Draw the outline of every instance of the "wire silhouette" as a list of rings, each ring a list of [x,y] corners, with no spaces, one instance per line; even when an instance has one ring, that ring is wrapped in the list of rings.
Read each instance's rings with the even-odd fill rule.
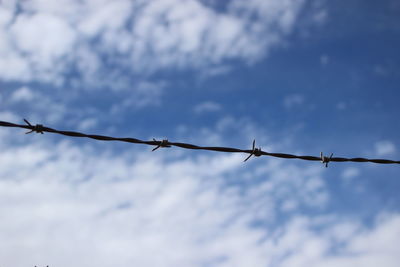
[[[10,122],[0,121],[0,127],[7,127],[22,128],[30,130],[27,134],[34,132],[42,134],[45,132],[53,133],[73,137],[81,137],[104,141],[117,141],[138,144],[144,144],[156,147],[151,150],[154,151],[160,148],[177,147],[186,149],[214,151],[232,153],[246,153],[250,155],[244,160],[245,162],[253,156],[257,157],[266,156],[288,159],[298,159],[310,161],[321,161],[327,168],[329,162],[370,162],[380,164],[400,164],[400,161],[384,159],[368,159],[359,157],[353,158],[333,157],[333,153],[328,157],[324,156],[321,151],[320,156],[321,157],[296,155],[284,153],[274,153],[263,151],[255,146],[255,139],[253,142],[252,149],[242,149],[227,147],[220,147],[200,146],[192,144],[177,142],[171,142],[166,139],[161,141],[154,139],[151,141],[147,141],[134,138],[127,138],[115,137],[100,135],[88,134],[72,131],[68,131],[58,130],[44,126],[40,124],[32,125],[28,120],[24,119],[26,124],[15,124]]]

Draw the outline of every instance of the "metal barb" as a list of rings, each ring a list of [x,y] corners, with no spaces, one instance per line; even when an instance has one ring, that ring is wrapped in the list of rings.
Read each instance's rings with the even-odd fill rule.
[[[160,148],[161,147],[165,148],[167,147],[171,147],[171,145],[167,144],[170,142],[166,139],[162,140],[157,146],[158,147],[156,147],[151,150],[154,151]],[[153,138],[153,141],[158,142],[157,140]]]
[[[249,159],[254,155],[254,156],[258,157],[262,155],[262,152],[261,147],[257,148],[255,146],[255,138],[253,141],[252,148],[252,152],[250,154],[244,161],[245,162]]]
[[[321,161],[324,165],[325,164],[326,169],[328,167],[328,163],[331,161],[333,154],[332,152],[330,156],[331,157],[325,157],[323,154],[323,152],[320,152],[320,155]]]
[[[43,125],[41,124],[36,124],[34,127],[28,120],[24,119],[23,119],[28,126],[32,128],[31,129],[30,131],[25,133],[25,134],[29,134],[33,132],[40,133],[40,134],[44,134]]]

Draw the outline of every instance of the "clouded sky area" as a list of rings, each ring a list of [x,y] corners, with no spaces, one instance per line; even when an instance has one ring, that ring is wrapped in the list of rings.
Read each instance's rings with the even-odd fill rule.
[[[0,120],[21,123],[23,118],[52,128],[147,140],[158,139],[214,146],[225,146],[250,149],[253,141],[265,151],[319,156],[320,151],[340,157],[357,157],[399,159],[400,65],[400,2],[396,0],[360,0],[338,1],[316,0],[58,0],[1,0],[0,5]],[[25,135],[22,129],[0,128],[0,266],[66,266],[242,267],[329,266],[398,267],[400,260],[400,166],[368,163],[330,163],[328,169],[320,162],[258,157],[243,163],[247,155],[165,148],[152,152],[148,146],[70,138],[49,133]]]

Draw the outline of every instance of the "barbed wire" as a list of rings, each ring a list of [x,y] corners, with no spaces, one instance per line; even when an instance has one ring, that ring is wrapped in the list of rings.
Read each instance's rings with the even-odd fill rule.
[[[22,128],[30,130],[27,134],[34,132],[42,134],[45,132],[53,133],[73,137],[81,137],[104,141],[117,141],[138,144],[144,144],[156,147],[151,150],[154,151],[160,148],[166,148],[174,146],[186,149],[214,151],[232,153],[246,153],[250,155],[243,161],[245,162],[253,156],[257,157],[266,156],[288,159],[298,159],[310,161],[321,161],[327,168],[329,162],[370,162],[380,164],[400,164],[400,161],[397,161],[385,159],[368,159],[359,157],[353,158],[333,157],[333,153],[328,157],[324,156],[322,152],[321,152],[319,157],[315,156],[305,156],[282,153],[274,153],[263,151],[260,147],[256,148],[255,139],[252,144],[252,149],[242,149],[227,147],[200,146],[192,144],[177,142],[171,142],[166,139],[159,141],[155,139],[151,141],[147,141],[134,138],[129,138],[115,137],[100,135],[88,134],[72,131],[68,131],[58,130],[44,126],[40,124],[32,125],[28,120],[24,119],[26,124],[17,124],[9,122],[0,121],[0,127],[7,127]]]

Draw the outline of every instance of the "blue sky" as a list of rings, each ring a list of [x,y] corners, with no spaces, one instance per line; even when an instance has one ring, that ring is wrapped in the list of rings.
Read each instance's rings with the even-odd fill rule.
[[[50,1],[46,0],[16,1],[3,0],[0,5],[0,120],[20,123],[22,118],[54,128],[144,139],[161,138],[204,145],[250,148],[253,140],[266,151],[319,156],[320,151],[337,156],[399,159],[398,131],[400,65],[399,60],[400,4],[396,1],[259,0],[240,1],[188,0]],[[2,128],[1,134],[0,200],[0,264],[7,266],[129,266],[355,266],[397,266],[399,261],[400,216],[399,211],[399,166],[362,163],[331,163],[327,169],[321,163],[260,157],[243,162],[247,155],[189,151],[173,148],[152,151],[148,146],[108,143],[51,135],[24,135],[22,130]]]

